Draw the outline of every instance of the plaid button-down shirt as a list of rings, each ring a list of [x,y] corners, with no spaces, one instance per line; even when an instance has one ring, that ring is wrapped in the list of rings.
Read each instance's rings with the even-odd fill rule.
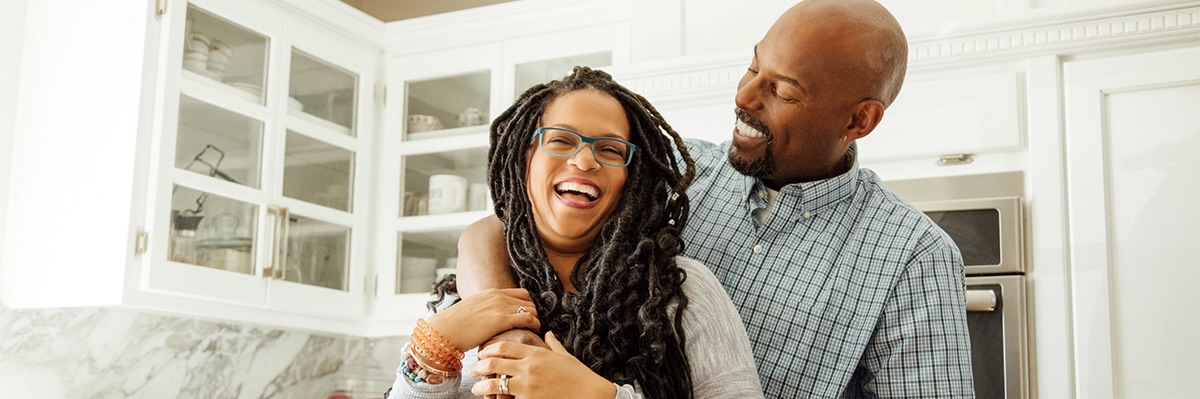
[[[784,186],[761,224],[751,214],[767,205],[767,192],[760,180],[739,174],[725,162],[729,142],[720,145],[690,139],[687,146],[697,162],[698,177],[689,190],[691,214],[684,232],[685,254],[711,267],[738,308],[750,338],[766,397],[775,398],[889,397],[893,398],[974,397],[965,307],[964,280],[961,254],[948,236],[919,211],[882,186],[874,171],[859,168],[855,158],[850,172],[825,180]]]

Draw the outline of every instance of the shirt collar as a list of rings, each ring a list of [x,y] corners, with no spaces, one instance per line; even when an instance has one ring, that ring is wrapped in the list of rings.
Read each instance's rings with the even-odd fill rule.
[[[852,142],[846,154],[850,159],[851,167],[847,172],[827,179],[809,182],[789,184],[781,188],[772,207],[772,212],[782,215],[794,220],[802,217],[806,214],[818,214],[834,206],[854,193],[860,169],[857,159],[857,144]],[[767,189],[759,178],[745,177],[741,180],[744,188],[742,200],[754,204],[765,201],[767,195]]]

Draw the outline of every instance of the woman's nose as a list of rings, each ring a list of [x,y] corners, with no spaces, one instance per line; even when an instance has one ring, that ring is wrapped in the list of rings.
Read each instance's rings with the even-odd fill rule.
[[[595,157],[594,150],[591,143],[584,143],[583,147],[573,156],[569,160],[569,164],[570,164],[584,171],[593,171],[599,169],[600,165]]]

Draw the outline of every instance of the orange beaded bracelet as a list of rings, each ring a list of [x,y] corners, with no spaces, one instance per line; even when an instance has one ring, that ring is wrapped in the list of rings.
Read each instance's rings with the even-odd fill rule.
[[[411,338],[412,347],[414,354],[443,368],[448,368],[452,372],[456,372],[462,368],[461,360],[464,356],[463,352],[452,344],[422,319],[418,319],[418,325]]]

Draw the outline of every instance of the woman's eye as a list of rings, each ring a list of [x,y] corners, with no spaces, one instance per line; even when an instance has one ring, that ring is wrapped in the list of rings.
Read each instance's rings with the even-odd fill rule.
[[[625,152],[619,148],[614,146],[605,146],[601,148],[601,151],[614,155],[620,156],[624,158]]]

